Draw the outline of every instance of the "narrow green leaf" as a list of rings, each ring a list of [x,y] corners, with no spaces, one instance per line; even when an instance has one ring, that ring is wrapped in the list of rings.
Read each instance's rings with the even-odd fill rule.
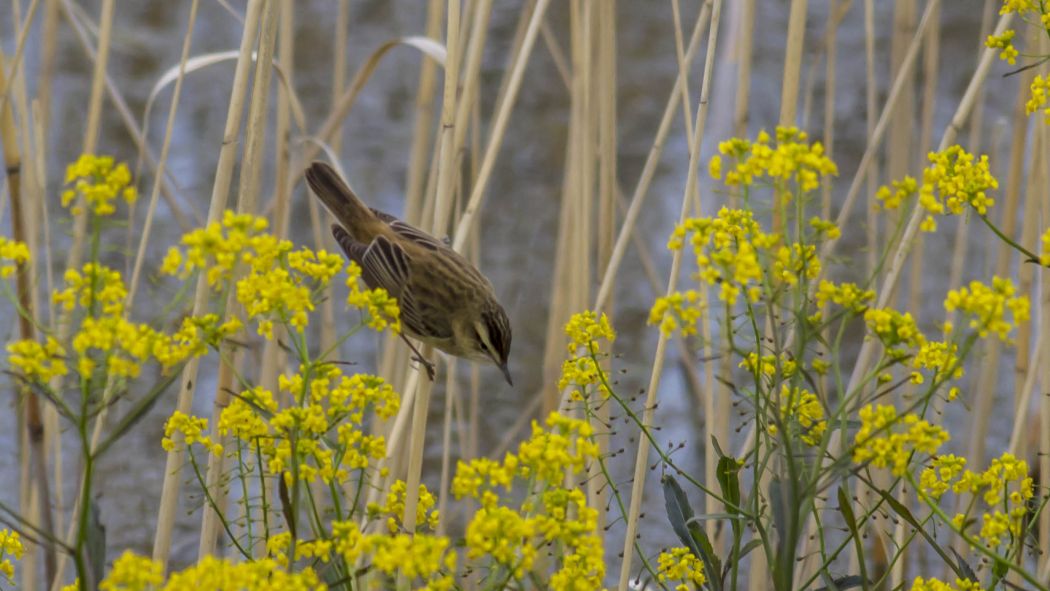
[[[666,511],[673,530],[685,546],[689,548],[694,555],[702,560],[709,577],[709,586],[716,591],[721,591],[722,587],[721,572],[721,564],[715,553],[704,529],[695,519],[694,514],[685,493],[673,475],[665,474],[662,479]]]
[[[173,372],[156,384],[148,393],[138,400],[128,412],[118,421],[109,434],[94,451],[94,457],[100,457],[105,451],[122,437],[147,414],[167,388],[178,376],[177,372]]]
[[[819,588],[815,591],[841,591],[861,586],[865,584],[864,579],[858,575],[850,575],[833,579],[828,586]]]

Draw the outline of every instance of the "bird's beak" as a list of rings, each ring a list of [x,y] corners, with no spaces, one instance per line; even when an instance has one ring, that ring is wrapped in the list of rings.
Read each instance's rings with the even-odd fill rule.
[[[513,386],[512,378],[510,373],[506,362],[498,365],[503,374],[506,380],[510,386]]]

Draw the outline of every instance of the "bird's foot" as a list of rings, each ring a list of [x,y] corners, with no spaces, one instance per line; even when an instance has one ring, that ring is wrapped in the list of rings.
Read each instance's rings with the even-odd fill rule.
[[[426,372],[428,377],[431,382],[435,381],[436,372],[434,363],[425,359],[420,355],[413,356],[413,360],[418,362],[422,365]]]

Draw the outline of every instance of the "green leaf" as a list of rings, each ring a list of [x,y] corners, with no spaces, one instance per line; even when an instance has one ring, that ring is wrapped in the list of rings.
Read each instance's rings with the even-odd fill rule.
[[[861,586],[865,584],[864,579],[858,575],[849,575],[833,579],[828,586],[819,588],[815,591],[841,591]]]
[[[673,530],[686,547],[688,547],[695,556],[703,561],[708,578],[709,585],[715,591],[722,591],[722,569],[720,561],[716,555],[704,529],[697,521],[685,493],[673,475],[665,474],[662,479],[666,511]]]
[[[89,513],[87,519],[87,530],[85,534],[85,550],[89,575],[95,586],[101,581],[105,573],[106,557],[106,534],[105,529],[98,517],[99,513],[98,505],[91,501],[86,509]]]
[[[716,470],[717,477],[724,500],[724,505],[727,512],[734,515],[739,514],[740,501],[741,495],[738,475],[741,465],[732,457],[720,457]],[[730,523],[733,530],[734,539],[739,539],[742,532],[742,524],[734,518]]]

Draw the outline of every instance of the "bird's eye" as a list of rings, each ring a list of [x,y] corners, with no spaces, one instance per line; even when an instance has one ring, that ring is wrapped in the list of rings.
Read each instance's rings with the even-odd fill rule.
[[[481,336],[476,327],[472,329],[473,334],[473,338],[476,343],[484,350],[488,349],[487,348],[485,341]]]

